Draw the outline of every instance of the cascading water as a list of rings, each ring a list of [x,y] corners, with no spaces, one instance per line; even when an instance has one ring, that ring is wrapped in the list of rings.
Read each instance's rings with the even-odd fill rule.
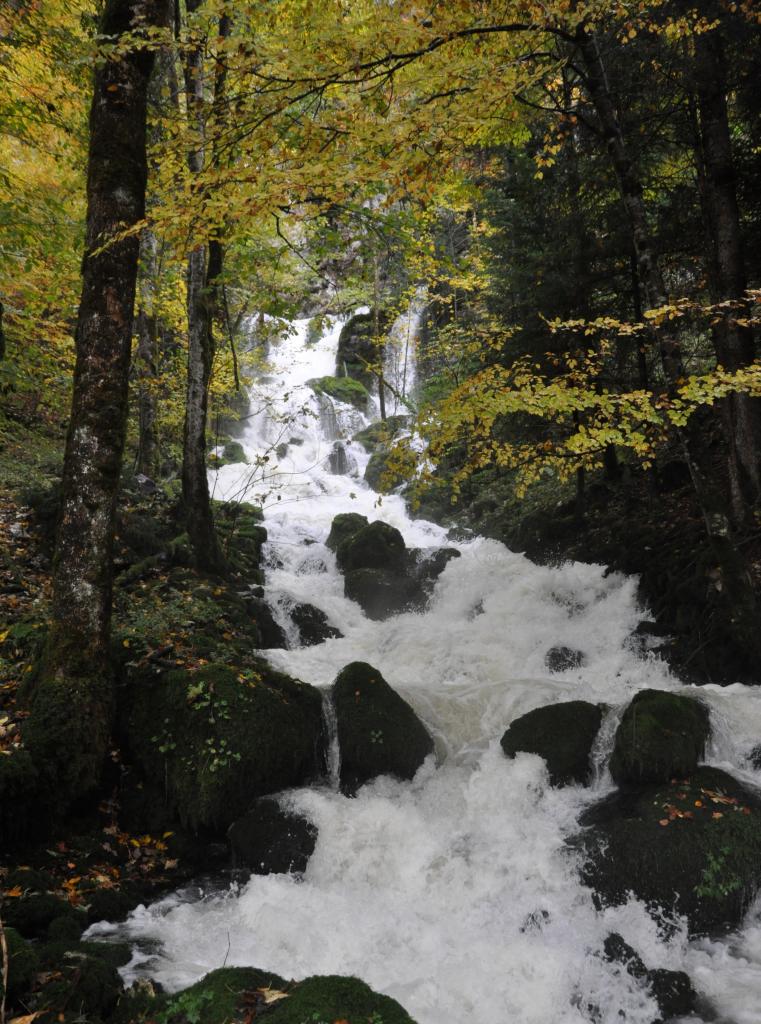
[[[372,622],[343,595],[343,582],[325,542],[334,514],[353,510],[399,527],[410,547],[441,546],[444,529],[409,517],[401,496],[378,497],[361,480],[368,455],[349,438],[369,420],[352,408],[313,394],[306,380],[333,373],[340,322],[334,322],[314,345],[307,344],[307,322],[297,320],[293,334],[271,350],[272,378],[252,393],[253,415],[243,441],[252,465],[223,467],[211,480],[217,497],[255,499],[264,494],[268,540],[267,594],[283,617],[293,602],[308,602],[322,609],[345,636],[310,647],[268,652],[274,665],[315,685],[328,686],[342,667],[353,660],[370,661],[413,706],[436,738],[436,751],[410,784],[383,777],[362,788],[353,800],[329,785],[283,793],[282,803],[308,817],[319,829],[318,843],[304,876],[254,876],[242,889],[190,902],[177,895],[136,911],[122,926],[96,926],[99,934],[115,934],[138,943],[126,976],[149,975],[174,990],[221,965],[254,965],[291,978],[323,973],[355,974],[400,1001],[420,1024],[580,1024],[586,1022],[648,1024],[658,1015],[655,1002],[641,984],[599,955],[606,935],[615,930],[639,951],[648,966],[684,970],[718,1015],[686,1018],[748,1024],[761,1016],[761,916],[751,911],[742,932],[719,941],[688,942],[684,926],[663,933],[638,901],[599,913],[577,877],[575,859],[564,844],[582,809],[612,786],[604,765],[619,708],[641,687],[681,688],[658,658],[638,654],[629,637],[644,614],[637,606],[635,581],[583,563],[541,567],[493,540],[475,539],[458,545],[462,556],[446,566],[427,610]],[[571,697],[603,702],[611,707],[596,750],[597,778],[591,787],[550,788],[542,759],[525,753],[506,760],[497,742],[512,719],[535,707]],[[761,735],[761,692],[737,685],[699,689],[711,707],[713,734],[710,761],[750,781],[761,782],[746,760]],[[543,661],[549,647],[564,645],[584,651],[584,666],[549,675]],[[331,472],[330,452],[338,439],[357,468],[347,476]],[[266,450],[271,456],[264,466],[255,462]]]

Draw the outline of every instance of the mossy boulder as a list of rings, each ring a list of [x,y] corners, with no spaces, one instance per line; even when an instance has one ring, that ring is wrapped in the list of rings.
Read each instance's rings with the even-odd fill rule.
[[[367,984],[356,978],[337,976],[313,976],[295,984],[288,991],[288,997],[275,1003],[273,1008],[267,1015],[268,1024],[303,1024],[307,1022],[327,1022],[344,1021],[349,1024],[414,1024],[413,1020],[400,1004],[390,997],[376,993]]]
[[[8,1005],[13,1005],[17,998],[26,993],[30,988],[39,968],[39,960],[34,946],[23,938],[13,927],[5,926],[5,939],[8,956],[8,980],[5,998]],[[3,986],[2,975],[0,975],[0,998],[3,993]]]
[[[402,779],[411,779],[434,748],[433,740],[408,703],[392,689],[379,672],[367,663],[355,662],[345,667],[339,674],[332,687],[332,698],[336,714],[338,742],[341,755],[340,780],[342,791],[352,794],[366,782],[380,775],[389,774]]]
[[[599,706],[585,701],[571,701],[535,709],[513,721],[503,736],[501,742],[502,749],[508,757],[513,757],[520,751],[538,754],[546,761],[551,784],[557,786],[588,782],[592,770],[591,757],[593,745],[602,721],[602,712]]]
[[[248,868],[254,874],[303,872],[314,849],[317,835],[317,828],[300,815],[283,810],[275,800],[265,798],[257,801],[253,809],[229,827],[228,833],[234,868]]]
[[[0,849],[6,849],[12,845],[33,835],[40,826],[44,827],[44,822],[39,821],[42,814],[47,819],[47,810],[40,810],[44,803],[41,799],[39,777],[30,753],[23,749],[16,749],[0,758]]]
[[[423,597],[418,580],[405,574],[380,568],[348,570],[344,575],[344,595],[359,604],[368,618],[378,621],[421,605]]]
[[[353,533],[339,544],[336,552],[337,562],[340,569],[345,572],[361,569],[380,569],[403,572],[406,567],[407,551],[403,536],[398,529],[382,521],[375,521]]]
[[[368,364],[377,364],[378,354],[374,338],[375,328],[375,316],[373,312],[355,314],[344,325],[340,332],[336,356],[336,374],[349,377],[361,382],[369,389],[374,383],[374,376],[368,368]],[[388,323],[388,317],[379,310],[379,329],[384,334]]]
[[[358,432],[353,436],[352,440],[362,445],[367,453],[372,454],[377,448],[387,446],[397,436],[406,429],[409,423],[409,417],[404,415],[388,416],[385,421],[378,421]]]
[[[107,1020],[116,1006],[124,990],[116,966],[106,958],[78,948],[64,951],[61,959],[57,961],[46,982],[36,995],[36,1003],[44,1014],[43,1020],[74,1021],[83,1019],[91,1022]]]
[[[318,395],[326,395],[335,400],[353,406],[363,412],[367,412],[370,396],[368,390],[361,382],[350,377],[337,377],[326,376],[310,379],[306,384]]]
[[[48,892],[26,892],[22,896],[6,901],[3,910],[3,918],[8,925],[13,927],[26,938],[35,939],[47,935],[49,927],[56,920],[68,919],[78,930],[77,938],[87,926],[87,917],[85,911],[74,907],[68,901]]]
[[[356,513],[340,513],[334,517],[328,537],[325,544],[331,551],[336,552],[343,541],[347,540],[369,524],[367,517]]]
[[[149,670],[132,672],[124,697],[127,754],[140,773],[151,810],[167,824],[176,819],[192,828],[225,829],[251,806],[257,797],[303,783],[319,774],[323,763],[322,706],[320,691],[274,670],[261,661],[258,668],[240,672],[227,665],[216,664],[155,674]]]
[[[171,996],[161,996],[153,1000],[153,1005],[140,1020],[161,1018],[179,1024],[227,1024],[231,1021],[251,1017],[266,1019],[271,1024],[309,1024],[313,1022],[344,1021],[348,1024],[368,1024],[371,1020],[383,1024],[415,1024],[399,1004],[389,997],[375,993],[360,979],[337,976],[317,976],[293,983],[273,973],[253,968],[220,968],[211,972],[190,988]]]
[[[703,755],[710,733],[709,711],[699,700],[664,691],[644,690],[636,694],[627,708],[617,729],[610,765],[611,776],[620,785],[660,782],[692,774]]]
[[[564,646],[554,646],[547,651],[545,655],[545,665],[549,672],[556,673],[579,668],[585,663],[585,657],[582,651]]]
[[[237,464],[248,464],[248,460],[243,447],[241,443],[237,441],[228,441],[222,448],[221,452],[212,452],[208,458],[208,462],[211,467],[216,469],[226,465]]]
[[[584,812],[579,820],[583,829],[570,843],[582,853],[581,879],[593,889],[600,906],[624,904],[632,893],[651,907],[685,915],[692,934],[713,933],[737,926],[761,886],[761,793],[748,789],[720,769],[700,766],[690,778],[614,793]]]
[[[392,460],[393,451],[388,445],[379,445],[371,456],[365,468],[364,479],[368,486],[378,493],[383,494],[390,493],[403,484],[407,482],[407,477],[401,472],[393,467]]]

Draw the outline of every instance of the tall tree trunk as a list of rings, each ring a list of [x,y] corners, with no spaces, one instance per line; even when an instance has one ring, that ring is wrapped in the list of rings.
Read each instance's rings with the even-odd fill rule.
[[[727,77],[726,58],[720,29],[697,35],[695,42],[702,166],[706,181],[707,207],[713,246],[713,258],[708,269],[715,275],[714,291],[720,301],[743,299],[747,285],[745,262],[743,253],[727,105]],[[736,520],[742,521],[761,496],[761,412],[759,400],[738,391],[723,400],[722,409],[729,454],[729,474],[733,510]],[[740,310],[728,310],[714,327],[714,338],[718,362],[729,370],[737,370],[752,364],[756,354],[752,329],[735,323]]]
[[[139,286],[140,300],[136,321],[137,343],[136,358],[137,380],[138,431],[137,471],[151,478],[158,476],[159,455],[157,421],[158,339],[158,328],[155,301],[158,269],[157,264],[157,240],[155,235],[148,227],[141,232],[140,255],[140,266],[141,274]]]
[[[187,277],[188,346],[186,409],[183,444],[182,489],[185,519],[196,566],[211,571],[224,571],[225,562],[214,525],[206,466],[206,432],[208,409],[208,395],[214,356],[213,302],[217,279],[222,268],[222,251],[220,243],[215,249],[212,244],[207,251],[207,245],[200,245],[189,255]],[[194,119],[199,138],[198,148],[188,155],[190,171],[199,175],[204,165],[204,101],[203,54],[200,47],[192,47],[186,55],[185,76],[189,118]],[[187,0],[187,10],[191,15],[200,5],[200,0]]]
[[[57,800],[61,807],[96,784],[109,739],[113,701],[113,688],[109,657],[112,586],[112,553],[116,503],[126,430],[129,365],[139,243],[136,234],[104,246],[117,233],[143,219],[146,183],[146,100],[153,55],[150,49],[137,49],[107,61],[96,71],[90,121],[87,193],[87,224],[82,292],[76,329],[76,358],[71,415],[64,462],[61,512],[54,565],[52,615],[45,655],[32,695],[32,714],[25,731],[25,741],[33,756],[55,779]],[[100,33],[112,39],[137,28],[141,18],[149,27],[166,25],[167,0],[107,0]]]

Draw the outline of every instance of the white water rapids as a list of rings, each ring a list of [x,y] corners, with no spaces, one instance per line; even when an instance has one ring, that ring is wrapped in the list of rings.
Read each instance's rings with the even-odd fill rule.
[[[604,766],[617,716],[635,691],[644,687],[681,688],[656,656],[637,654],[628,637],[646,614],[636,603],[636,581],[580,562],[541,567],[493,540],[477,539],[457,544],[463,556],[448,563],[427,610],[373,623],[343,593],[343,581],[324,542],[335,514],[353,510],[398,526],[411,548],[448,544],[443,528],[410,517],[400,496],[379,497],[361,480],[368,457],[358,443],[345,444],[355,475],[331,475],[327,459],[336,439],[348,439],[369,420],[350,407],[314,397],[305,381],[334,372],[340,322],[334,322],[314,345],[306,345],[307,321],[296,321],[294,334],[271,349],[272,376],[252,393],[253,416],[242,441],[252,463],[266,448],[287,444],[267,465],[268,484],[254,466],[226,466],[211,478],[216,497],[267,497],[267,596],[285,625],[288,605],[306,601],[322,609],[345,636],[311,647],[267,652],[273,665],[322,688],[351,660],[369,661],[410,702],[436,738],[436,751],[410,784],[382,777],[349,799],[327,785],[285,793],[281,802],[307,816],[319,829],[318,843],[304,876],[255,876],[240,888],[189,899],[181,893],[134,912],[124,926],[96,926],[93,933],[130,939],[138,949],[126,976],[150,975],[172,990],[186,986],[217,966],[252,965],[292,978],[326,973],[355,975],[400,1001],[419,1024],[614,1024],[650,1024],[658,1015],[656,1005],[643,986],[599,954],[605,937],[617,930],[649,966],[687,971],[705,1006],[691,1021],[757,1024],[761,1017],[761,914],[751,911],[741,932],[718,941],[687,942],[684,926],[665,936],[638,901],[599,913],[576,875],[574,856],[564,847],[582,809],[612,787]],[[609,704],[597,751],[600,770],[592,787],[549,788],[543,760],[527,753],[508,761],[498,743],[510,720],[538,706],[570,698]],[[761,741],[761,690],[737,685],[699,689],[711,708],[713,734],[710,761],[758,785],[761,779],[747,764],[748,752]],[[544,654],[558,644],[584,651],[584,667],[550,675]],[[269,484],[277,478],[279,501]]]

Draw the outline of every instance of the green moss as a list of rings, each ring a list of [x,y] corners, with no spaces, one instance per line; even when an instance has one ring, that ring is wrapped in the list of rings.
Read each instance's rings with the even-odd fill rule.
[[[374,423],[355,434],[352,440],[361,444],[368,453],[372,453],[380,446],[386,445],[398,434],[408,426],[409,417],[401,415],[387,417],[386,421],[379,421]]]
[[[208,457],[208,462],[211,467],[216,469],[226,465],[237,464],[248,464],[248,460],[246,456],[244,448],[240,442],[231,440],[225,443],[221,453],[215,452],[210,453]]]
[[[709,714],[707,708],[697,700],[677,694],[652,690],[643,690],[636,694],[624,714],[617,731],[609,768],[613,777],[619,784],[666,781],[675,776],[684,776],[692,773],[703,755],[710,732]]]
[[[376,993],[363,982],[355,978],[332,976],[316,976],[301,981],[290,990],[287,998],[276,1002],[266,1018],[269,1024],[331,1024],[335,1021],[344,1020],[351,1024],[415,1024],[412,1019],[399,1003],[387,996]]]
[[[407,481],[406,476],[391,466],[392,452],[387,446],[378,446],[367,463],[364,476],[365,482],[375,491],[382,494],[388,494]]]
[[[366,411],[369,399],[369,394],[364,384],[350,377],[335,377],[325,376],[307,381],[307,385],[318,395],[324,394],[338,401],[352,405],[362,411]]]
[[[266,1006],[259,990],[284,990],[288,983],[273,973],[251,968],[233,968],[222,968],[211,972],[191,987],[163,1000],[159,1012],[152,1016],[158,1024],[229,1024],[240,1019],[247,1002],[255,1011]]]
[[[157,780],[161,780],[158,804],[169,823],[175,816],[191,827],[225,828],[249,808],[256,797],[306,781],[321,769],[321,698],[318,691],[260,663],[259,670],[240,672],[227,665],[211,664],[193,670],[181,669],[158,675],[150,670],[132,672],[125,700],[127,711],[127,741],[131,757],[138,764],[147,787],[146,799],[150,801]]]
[[[402,534],[394,527],[381,521],[375,521],[350,535],[339,544],[336,553],[339,568],[343,571],[363,569],[403,570],[407,552]]]
[[[40,791],[38,774],[28,750],[18,749],[5,756],[0,757],[0,849],[25,838],[34,829]]]
[[[336,552],[341,543],[351,537],[369,524],[368,518],[357,513],[341,513],[334,517],[326,544],[329,549]]]
[[[39,961],[34,947],[22,937],[13,927],[5,926],[5,937],[8,953],[8,982],[6,996],[7,1004],[12,1005],[17,998],[25,993],[31,986],[39,967]],[[0,994],[2,994],[2,979],[0,975]]]

